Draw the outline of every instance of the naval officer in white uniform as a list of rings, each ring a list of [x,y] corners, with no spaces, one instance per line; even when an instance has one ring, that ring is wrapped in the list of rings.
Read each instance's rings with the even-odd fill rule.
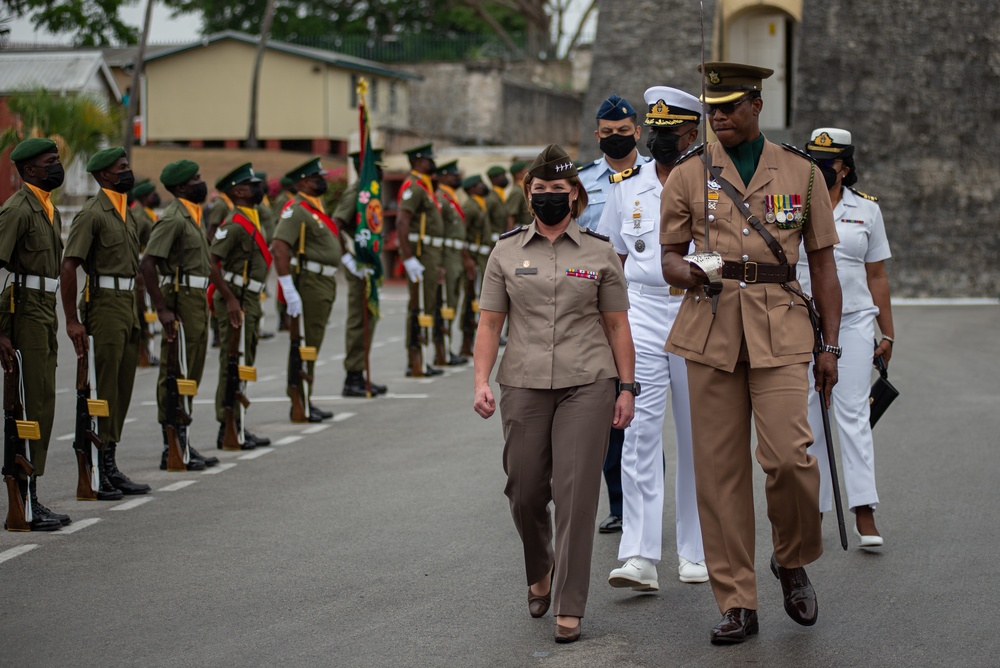
[[[855,514],[855,532],[863,549],[881,548],[884,541],[874,523],[874,511],[879,502],[875,479],[873,439],[869,419],[869,403],[873,358],[880,357],[887,364],[891,356],[894,337],[889,288],[884,262],[891,255],[881,211],[876,198],[853,189],[857,178],[851,132],[838,128],[818,128],[812,132],[807,151],[822,170],[834,208],[833,214],[840,242],[833,249],[843,297],[842,315],[839,339],[843,352],[838,364],[839,381],[832,393],[832,415],[838,427],[848,505]],[[818,395],[812,387],[809,392],[809,420],[815,440],[808,450],[818,461],[821,477],[820,512],[830,512],[833,502],[827,452]],[[808,262],[801,248],[797,272],[801,287],[808,294],[811,290]],[[876,321],[882,339],[873,347]]]
[[[636,379],[640,386],[633,423],[626,429],[622,453],[623,531],[618,557],[625,565],[612,571],[608,579],[611,586],[649,592],[659,589],[656,565],[660,560],[664,492],[663,425],[669,388],[676,433],[676,537],[679,562],[679,577],[682,582],[704,582],[708,580],[698,512],[693,464],[689,397],[685,359],[663,349],[683,298],[683,290],[669,287],[662,275],[659,238],[660,198],[663,185],[676,159],[697,140],[701,105],[696,97],[676,89],[660,86],[649,88],[644,96],[648,109],[644,124],[650,128],[647,144],[654,161],[616,174],[598,226],[598,233],[609,236],[624,265],[630,299],[629,320],[636,352]]]

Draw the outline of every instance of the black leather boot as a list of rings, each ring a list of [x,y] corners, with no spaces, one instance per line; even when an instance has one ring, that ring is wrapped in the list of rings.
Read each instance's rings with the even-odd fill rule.
[[[125,495],[138,495],[147,493],[152,490],[149,485],[141,483],[137,483],[129,479],[123,472],[118,469],[116,462],[116,453],[117,443],[111,442],[107,446],[101,456],[106,459],[106,468],[108,479],[113,486],[119,490]]]
[[[45,506],[38,500],[37,491],[37,476],[32,476],[28,484],[28,489],[32,499],[32,514],[39,517],[47,517],[56,520],[61,527],[70,524],[72,519],[67,515],[53,512]]]
[[[255,440],[251,438],[249,433],[244,432],[244,442],[241,446],[241,450],[252,450],[256,448],[257,444]],[[219,431],[217,437],[217,449],[223,449],[223,443],[225,431],[225,422],[220,423]]]
[[[167,470],[168,454],[168,444],[165,425],[161,425],[161,429],[163,436],[163,448],[160,465],[160,470]],[[203,471],[207,466],[204,459],[197,459],[193,456],[189,456],[189,460],[186,466],[187,471]],[[181,441],[181,446],[183,450],[183,432],[179,432],[178,437]]]
[[[192,461],[199,461],[203,463],[205,467],[211,467],[217,465],[220,461],[217,457],[211,456],[206,457],[196,450],[190,443],[190,435],[187,427],[180,427],[180,437],[183,443],[187,444],[189,455],[189,463]]]
[[[267,437],[262,437],[252,433],[244,427],[244,435],[245,441],[253,443],[254,447],[266,447],[271,445],[271,439]]]
[[[105,453],[108,448],[106,447],[104,452],[99,453],[97,461],[99,480],[99,488],[97,491],[97,496],[98,500],[111,501],[116,501],[123,498],[123,492],[113,485],[108,477],[107,460]]]
[[[342,392],[342,396],[347,397],[367,397],[367,389],[363,373],[359,372],[347,372]],[[375,394],[374,386],[371,391]]]

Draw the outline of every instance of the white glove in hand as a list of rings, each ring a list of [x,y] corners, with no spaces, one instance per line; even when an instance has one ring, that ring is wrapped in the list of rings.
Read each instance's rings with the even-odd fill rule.
[[[299,317],[302,313],[302,300],[293,282],[291,275],[279,276],[277,281],[281,286],[286,305],[286,311],[288,316],[293,317]]]
[[[403,261],[403,265],[408,275],[410,281],[416,283],[422,279],[424,271],[424,267],[423,266],[416,257],[411,256],[411,257]]]
[[[355,256],[349,254],[344,254],[341,260],[343,265],[348,272],[359,278],[364,278],[365,275],[364,271],[358,269]]]

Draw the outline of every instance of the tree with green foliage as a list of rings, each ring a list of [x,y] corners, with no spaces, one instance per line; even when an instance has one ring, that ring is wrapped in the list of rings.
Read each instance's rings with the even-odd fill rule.
[[[75,46],[110,46],[114,44],[134,44],[138,36],[137,30],[123,22],[119,14],[119,9],[124,6],[134,4],[136,0],[5,0],[7,10],[20,19],[28,15],[36,29],[43,29],[55,34],[72,34]]]

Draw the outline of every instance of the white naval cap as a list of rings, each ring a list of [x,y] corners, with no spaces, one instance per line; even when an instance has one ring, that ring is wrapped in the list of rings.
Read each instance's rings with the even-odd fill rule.
[[[806,150],[816,159],[827,159],[840,157],[843,152],[852,146],[852,135],[848,130],[832,127],[824,127],[813,130]]]
[[[643,123],[648,126],[674,126],[689,121],[697,122],[700,118],[701,104],[697,98],[681,90],[665,86],[655,86],[647,89],[644,94],[644,99],[649,108]]]

